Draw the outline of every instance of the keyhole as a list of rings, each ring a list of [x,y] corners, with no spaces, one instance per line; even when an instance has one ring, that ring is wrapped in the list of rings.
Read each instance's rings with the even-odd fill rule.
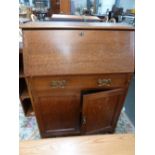
[[[80,32],[79,34],[81,37],[84,36],[84,32]]]

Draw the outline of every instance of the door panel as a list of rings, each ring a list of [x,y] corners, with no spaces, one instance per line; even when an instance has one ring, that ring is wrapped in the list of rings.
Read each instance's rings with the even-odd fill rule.
[[[98,93],[84,94],[83,97],[83,109],[82,114],[83,120],[82,131],[86,133],[95,133],[97,132],[109,130],[109,131],[113,129],[114,125],[118,118],[116,120],[116,118],[122,107],[124,99],[125,91],[124,89],[115,89],[117,90],[112,90],[97,92]]]
[[[42,97],[38,97],[38,100],[36,105],[35,103],[35,107],[38,119],[38,124],[41,130],[41,133],[43,137],[55,135],[59,135],[72,134],[79,132],[80,118],[80,100],[79,102],[80,97],[79,96],[75,94],[76,95],[68,96],[69,95],[63,96],[58,96]]]

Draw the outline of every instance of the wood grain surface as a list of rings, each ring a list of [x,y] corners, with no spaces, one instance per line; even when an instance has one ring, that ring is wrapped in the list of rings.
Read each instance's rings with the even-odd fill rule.
[[[80,96],[76,92],[72,95],[71,93],[67,95],[65,94],[58,95],[58,93],[55,97],[55,95],[47,97],[40,97],[35,99],[37,100],[35,106],[36,115],[38,122],[39,127],[41,132],[41,136],[44,137],[63,135],[72,135],[78,133],[80,133]]]
[[[70,1],[71,0],[60,0],[60,13],[64,14],[68,14],[69,16],[71,8]]]
[[[133,134],[117,134],[113,135],[104,135],[90,136],[63,138],[56,138],[48,139],[33,141],[21,141],[20,144],[20,155],[134,155],[135,153],[135,139]]]
[[[114,23],[116,24],[112,23],[108,23],[94,22],[50,22],[52,21],[48,22],[42,22],[38,21],[40,22],[31,22],[23,24],[20,25],[20,28],[25,29],[40,29],[44,28],[49,29],[55,29],[53,28],[60,29],[103,29],[101,30],[105,29],[114,30],[112,29],[125,30],[134,30],[134,27],[132,25],[126,24]]]
[[[63,90],[80,90],[84,89],[101,88],[99,89],[106,88],[110,88],[110,89],[114,88],[127,87],[129,83],[131,76],[130,74],[107,74],[105,75],[95,75],[71,76],[53,76],[37,77],[33,77],[31,80],[31,89],[35,91],[46,91],[44,90],[51,91],[52,94],[54,91],[58,91],[62,90],[62,88],[52,88],[51,86],[51,82],[54,81],[61,81],[65,80],[66,81],[66,85],[63,87]],[[111,84],[107,86],[105,85],[100,87],[98,83],[99,79],[109,79],[111,80]]]
[[[82,125],[82,130],[83,132],[88,134],[91,133],[97,133],[101,131],[107,130],[108,127],[111,131],[113,130],[113,126],[115,123],[116,122],[112,120],[117,117],[116,116],[118,112],[119,107],[123,105],[123,101],[125,93],[125,90],[123,89],[114,89],[116,90],[102,91],[90,94],[89,91],[87,95],[87,93],[83,95],[83,110],[82,115],[85,119],[85,124]]]
[[[85,131],[86,133],[97,132],[113,132],[124,101],[130,78],[129,79],[130,73],[134,72],[134,28],[130,26],[117,24],[89,23],[85,23],[79,22],[75,23],[69,22],[45,22],[29,23],[23,27],[23,43],[24,69],[24,73],[28,81],[29,87],[31,90],[34,103],[33,105],[40,131],[42,137],[81,134],[81,124],[84,124],[85,120],[82,114],[83,104],[86,104],[85,111],[89,118],[89,127]],[[111,95],[112,92],[107,90],[107,88],[112,90],[124,87],[124,93],[120,94],[120,90],[116,90],[116,94]],[[91,91],[89,96],[84,97],[86,102],[85,103],[81,100],[83,91],[87,91]],[[90,116],[95,112],[96,117],[93,120]],[[98,94],[91,94],[99,91],[104,91]],[[93,124],[96,128],[90,128]],[[93,99],[92,102],[88,99]],[[95,125],[95,122],[100,123]],[[74,154],[74,151],[69,153]],[[102,82],[104,81],[111,81],[109,82]],[[56,147],[60,145],[57,143]],[[78,154],[82,154],[79,151]]]
[[[134,71],[134,31],[120,31],[82,30],[84,31],[78,30],[37,30],[33,31],[29,30],[25,30],[23,34],[24,38],[24,45],[23,49],[24,59],[24,71],[26,76],[32,76],[55,75],[60,75],[93,74],[116,73],[130,73]]]
[[[54,13],[55,14],[59,14],[60,12],[60,4],[58,0],[50,0],[50,4],[49,15],[50,16]]]

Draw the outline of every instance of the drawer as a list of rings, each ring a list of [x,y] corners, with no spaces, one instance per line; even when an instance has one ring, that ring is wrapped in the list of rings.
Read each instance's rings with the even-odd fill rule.
[[[34,77],[30,80],[31,86],[32,91],[45,91],[54,90],[59,91],[57,90],[63,91],[67,89],[68,90],[78,90],[96,88],[110,88],[123,87],[128,86],[128,83],[130,79],[130,76],[127,74],[120,74],[112,75],[114,74],[111,74],[107,75],[96,75],[78,76],[54,76],[38,77]]]

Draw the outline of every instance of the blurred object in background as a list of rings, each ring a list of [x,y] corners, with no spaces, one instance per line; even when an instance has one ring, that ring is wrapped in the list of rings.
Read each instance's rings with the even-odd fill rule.
[[[32,10],[31,6],[30,6],[28,1],[25,2],[27,3],[23,3],[23,1],[20,1],[19,6],[19,22],[20,24],[23,23],[29,22],[31,19]]]
[[[135,0],[116,0],[115,5],[117,6],[115,7],[122,8],[123,8],[124,12],[128,11],[127,10],[135,8]]]
[[[36,15],[39,20],[44,20],[48,13],[50,8],[50,0],[20,0],[19,3],[20,3],[19,12],[20,17],[22,16],[23,18],[27,18],[31,19],[31,14],[32,14]]]
[[[90,15],[91,13],[90,12],[87,8],[83,8],[82,13],[84,15]]]
[[[109,9],[110,12],[112,10],[112,6],[115,4],[115,0],[71,0],[71,14],[74,15],[83,15],[83,9],[84,11],[86,7],[87,11],[88,9],[89,15],[102,16],[106,14],[107,9]]]
[[[123,22],[133,25],[135,25],[135,0],[116,0],[116,7],[121,8],[123,8],[123,12],[122,21]]]
[[[131,15],[124,15],[123,18],[123,22],[133,25],[135,25],[135,16]]]
[[[108,16],[103,16],[105,17],[100,17],[102,23],[103,22],[108,22],[109,20]]]
[[[21,17],[25,17],[26,19],[27,13],[27,6],[26,8],[25,4],[20,3],[19,6],[19,16]]]
[[[111,23],[116,23],[116,19],[115,18],[111,18],[111,20],[110,18],[108,22]]]
[[[115,22],[122,22],[123,10],[123,8],[120,8],[115,5],[113,5],[112,10],[109,15],[109,19],[113,18],[117,21]]]
[[[60,12],[60,1],[62,0],[50,0],[50,5],[49,16],[50,18],[52,14],[59,14]]]
[[[71,0],[71,4],[70,9],[71,10],[70,14],[73,15],[82,15],[83,13],[83,9],[85,8],[89,9],[87,7],[87,0],[77,0],[79,1],[75,0]]]
[[[19,4],[19,17],[28,18],[30,18],[30,16],[32,12],[32,8],[31,8],[29,4],[28,6],[29,2],[28,4],[27,2],[27,6],[26,3],[20,3]]]
[[[24,18],[28,18],[31,19],[31,14],[33,14],[38,18],[36,19],[44,21],[48,20],[52,20],[51,19],[52,14],[60,14],[73,15],[77,15],[96,16],[100,18],[102,22],[110,22],[115,20],[117,22],[125,22],[134,25],[135,17],[134,18],[135,13],[134,4],[135,0],[20,0],[20,6],[19,10],[20,14],[20,17]],[[112,20],[109,19],[113,18],[112,19]]]
[[[108,12],[112,11],[112,8],[114,4],[115,6],[115,1],[117,0],[96,0],[96,14],[101,15],[105,15],[108,9],[110,11]]]
[[[44,21],[42,20],[46,19],[44,18],[47,17],[50,6],[49,3],[50,5],[50,1],[48,0],[34,0],[34,2],[33,13],[37,16],[38,20]]]
[[[31,19],[33,22],[38,21],[37,15],[36,17],[34,14],[31,14]]]
[[[70,14],[71,6],[70,6],[71,0],[59,0],[60,1],[60,12],[61,14],[69,15]],[[57,0],[58,1],[58,0]]]
[[[129,14],[131,15],[135,15],[135,9],[128,9],[126,10],[126,14],[130,15]]]
[[[22,42],[23,40],[22,31],[23,30],[19,29],[19,42]]]

